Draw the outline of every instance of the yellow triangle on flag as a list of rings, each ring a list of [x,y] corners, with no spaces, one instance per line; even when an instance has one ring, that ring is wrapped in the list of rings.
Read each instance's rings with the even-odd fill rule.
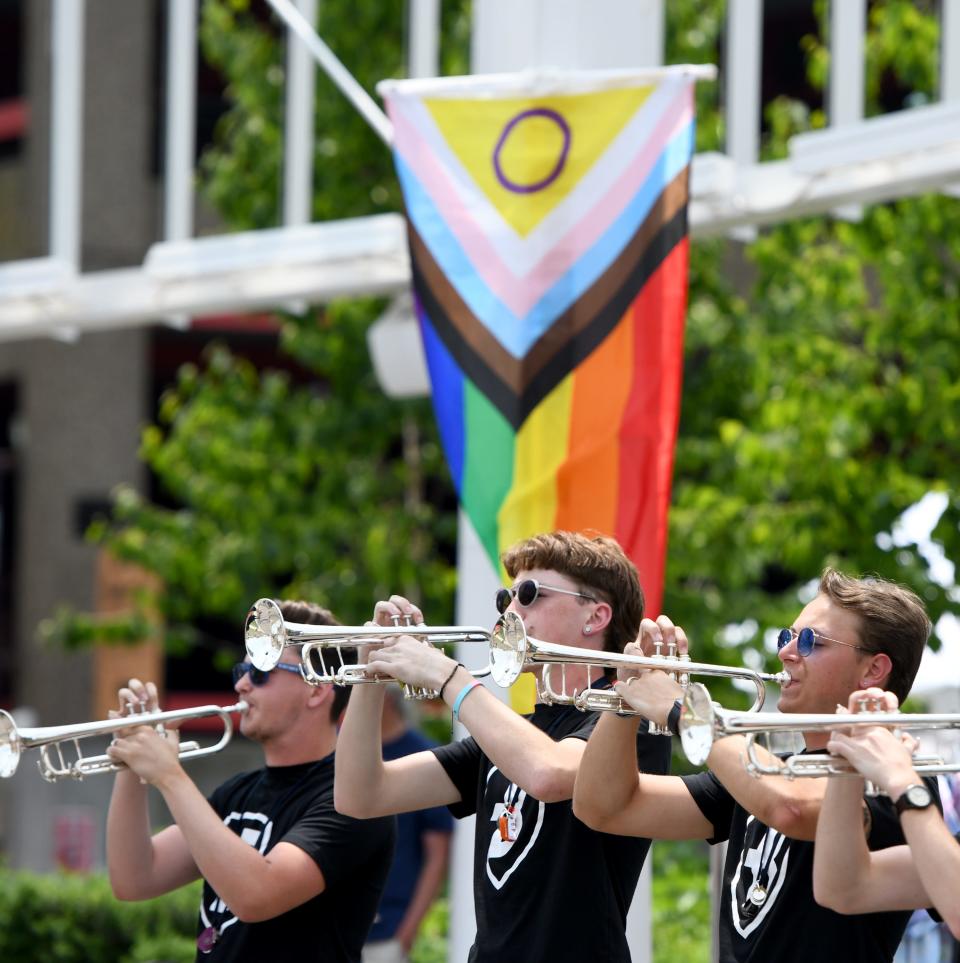
[[[485,196],[520,236],[525,236],[555,207],[568,196],[653,91],[655,84],[563,96],[478,100],[428,98],[423,101],[446,142]]]

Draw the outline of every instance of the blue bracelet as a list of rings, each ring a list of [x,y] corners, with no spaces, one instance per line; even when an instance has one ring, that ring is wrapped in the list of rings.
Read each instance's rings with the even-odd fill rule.
[[[457,695],[454,701],[452,709],[453,718],[459,722],[459,712],[463,702],[472,690],[483,684],[478,680],[474,679],[463,687]]]

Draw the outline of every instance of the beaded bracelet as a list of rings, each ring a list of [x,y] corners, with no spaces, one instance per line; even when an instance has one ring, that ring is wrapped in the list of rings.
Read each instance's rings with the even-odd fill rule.
[[[447,685],[452,679],[458,668],[465,668],[462,663],[457,662],[446,679],[443,683],[438,692],[438,697],[442,700],[444,691]]]

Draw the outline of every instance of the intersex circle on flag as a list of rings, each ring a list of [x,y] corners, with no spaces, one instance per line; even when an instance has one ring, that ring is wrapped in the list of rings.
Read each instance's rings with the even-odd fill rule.
[[[557,179],[565,166],[571,144],[571,134],[569,124],[559,112],[545,107],[523,110],[511,118],[503,128],[493,152],[492,160],[498,181],[506,189],[512,192],[525,194],[534,193],[544,189]],[[542,118],[551,122],[559,128],[562,138],[559,154],[551,170],[543,178],[528,184],[519,183],[507,176],[503,169],[502,156],[504,149],[511,134],[517,126],[529,118]]]

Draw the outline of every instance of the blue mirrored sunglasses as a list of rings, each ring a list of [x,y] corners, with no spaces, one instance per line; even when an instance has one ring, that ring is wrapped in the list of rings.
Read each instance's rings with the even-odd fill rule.
[[[269,679],[271,670],[262,671],[249,662],[239,662],[232,667],[232,678],[234,687],[245,674],[249,674],[251,684],[257,687],[265,685]],[[301,674],[301,666],[282,662],[277,664],[274,668],[289,672]]]
[[[793,639],[797,639],[797,652],[802,657],[808,657],[813,652],[815,647],[826,642],[830,642],[861,650],[865,650],[863,646],[827,637],[806,626],[798,631],[791,628],[784,628],[779,633],[777,643],[778,652],[790,643]]]

